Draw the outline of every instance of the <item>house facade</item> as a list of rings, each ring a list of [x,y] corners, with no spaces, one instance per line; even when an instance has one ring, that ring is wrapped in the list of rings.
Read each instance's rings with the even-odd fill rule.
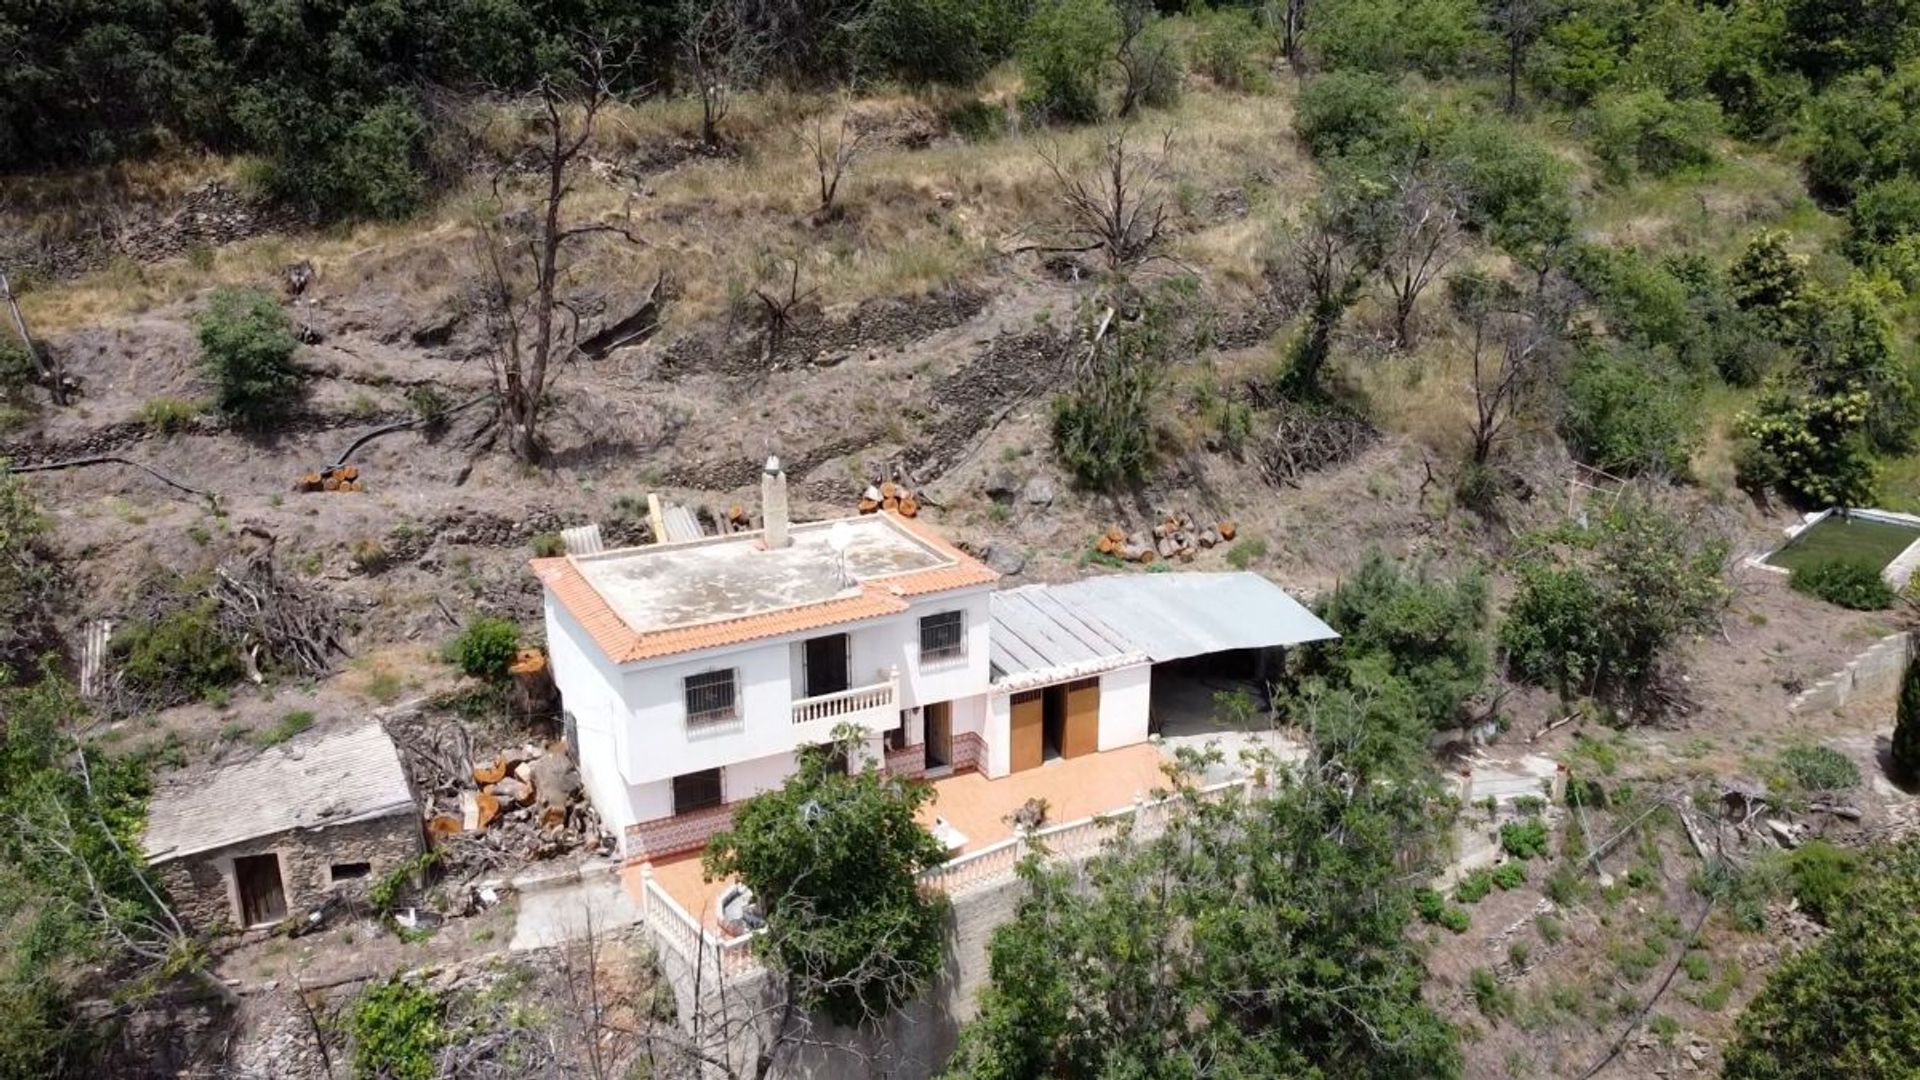
[[[543,585],[546,633],[555,682],[587,792],[631,859],[654,858],[697,848],[731,820],[731,806],[782,783],[794,770],[800,748],[826,743],[843,723],[865,729],[868,757],[915,777],[976,768],[990,778],[1146,740],[1149,728],[1152,650],[1087,609],[1039,586],[997,591],[997,574],[920,523],[884,513],[799,525],[787,523],[785,474],[770,460],[762,485],[764,530],[531,561]]]

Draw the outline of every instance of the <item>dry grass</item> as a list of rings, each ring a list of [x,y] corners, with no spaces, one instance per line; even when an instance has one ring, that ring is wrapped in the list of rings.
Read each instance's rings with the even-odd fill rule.
[[[917,150],[908,144],[943,128],[941,118],[960,98],[886,93],[855,101],[774,91],[739,98],[726,122],[730,156],[695,154],[639,183],[602,168],[582,177],[570,208],[575,217],[622,221],[646,241],[642,246],[595,244],[577,271],[581,281],[648,277],[663,264],[674,272],[682,294],[670,318],[680,324],[721,315],[791,258],[801,263],[802,288],[814,287],[823,305],[921,293],[1007,271],[999,252],[1053,229],[1060,210],[1042,152],[1089,164],[1119,125],[1008,134],[976,143],[945,136]],[[26,295],[30,318],[47,333],[150,311],[219,284],[273,285],[287,262],[310,258],[325,278],[442,295],[467,276],[465,235],[478,217],[499,212],[490,183],[478,181],[412,221],[229,244],[196,268],[180,260],[143,266],[128,263]],[[1257,284],[1273,221],[1294,215],[1314,189],[1314,173],[1290,138],[1291,86],[1269,95],[1242,95],[1194,89],[1173,109],[1145,115],[1133,128],[1136,138],[1172,131],[1175,256],[1218,288],[1251,291]],[[697,123],[697,101],[676,97],[611,109],[595,150],[596,160],[618,161],[687,143]],[[797,137],[802,123],[817,116],[836,123],[842,114],[869,137],[844,183],[841,214],[818,224],[815,167]],[[508,153],[530,134],[513,109],[498,103],[472,109],[471,121],[493,153]],[[1243,190],[1251,211],[1242,217],[1214,211],[1218,193]],[[523,176],[503,189],[507,204],[528,204],[538,195],[533,178]],[[1016,92],[1009,73],[1000,72],[978,97],[1004,104]],[[189,187],[194,174],[176,167],[166,182]]]

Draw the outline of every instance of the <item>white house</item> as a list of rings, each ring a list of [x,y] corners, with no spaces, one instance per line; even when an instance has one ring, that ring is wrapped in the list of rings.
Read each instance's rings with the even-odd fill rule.
[[[996,591],[997,574],[918,523],[886,513],[790,526],[784,475],[772,460],[763,479],[763,531],[532,560],[544,588],[546,632],[552,667],[587,791],[632,860],[697,848],[730,820],[732,804],[779,784],[793,771],[797,749],[824,742],[844,722],[867,729],[872,756],[912,776],[975,768],[992,777],[1147,739],[1152,664],[1213,651],[1286,645],[1333,636],[1332,632],[1258,575],[1157,574]],[[1216,595],[1195,597],[1203,578]]]

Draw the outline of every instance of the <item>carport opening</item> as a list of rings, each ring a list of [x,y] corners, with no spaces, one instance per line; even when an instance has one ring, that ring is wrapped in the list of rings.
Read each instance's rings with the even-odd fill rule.
[[[1250,648],[1225,651],[1157,663],[1152,667],[1149,724],[1149,733],[1165,736],[1201,735],[1211,732],[1246,729],[1245,723],[1235,724],[1220,705],[1220,694],[1246,693],[1255,708],[1250,722],[1257,730],[1267,730],[1270,710],[1269,683],[1280,675],[1283,650],[1276,648]]]

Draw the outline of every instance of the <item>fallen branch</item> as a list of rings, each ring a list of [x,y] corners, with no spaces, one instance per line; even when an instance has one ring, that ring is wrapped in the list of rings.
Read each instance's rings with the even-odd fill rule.
[[[1549,723],[1535,731],[1528,739],[1529,743],[1535,742],[1553,731],[1573,721],[1580,714],[1574,713]]]

